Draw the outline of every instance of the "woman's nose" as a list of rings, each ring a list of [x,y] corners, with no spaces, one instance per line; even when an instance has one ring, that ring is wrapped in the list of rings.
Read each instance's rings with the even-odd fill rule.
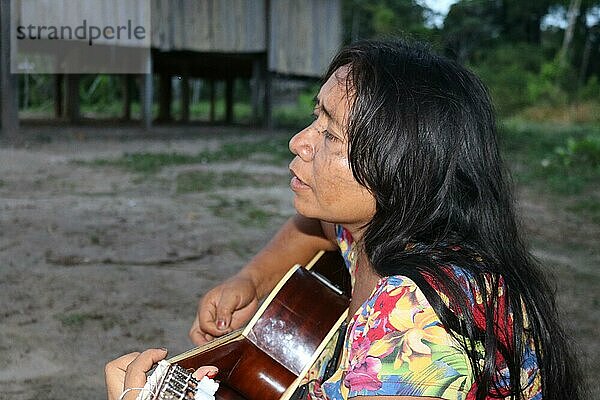
[[[309,126],[292,137],[289,142],[289,148],[292,153],[298,156],[305,161],[309,161],[313,158],[315,149],[314,148],[314,144],[311,139],[313,139],[311,133],[311,126]]]

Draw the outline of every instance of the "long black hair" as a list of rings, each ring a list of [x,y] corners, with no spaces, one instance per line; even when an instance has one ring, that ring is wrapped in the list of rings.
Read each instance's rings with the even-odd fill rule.
[[[491,396],[522,398],[520,375],[526,342],[533,341],[542,382],[543,398],[548,399],[578,399],[582,384],[578,364],[560,325],[552,293],[536,262],[528,252],[519,233],[510,190],[498,148],[494,110],[486,88],[475,75],[455,62],[433,54],[425,45],[406,41],[362,41],[343,48],[333,60],[325,77],[326,80],[342,66],[350,67],[345,83],[351,100],[347,131],[350,165],[356,180],[370,190],[376,201],[376,214],[363,233],[361,247],[380,276],[407,275],[419,285],[447,329],[461,340],[471,359],[479,399]],[[484,324],[478,324],[464,287],[448,273],[446,265],[457,265],[472,277],[483,297]],[[511,376],[508,394],[498,388],[498,356],[503,358]],[[477,348],[485,348],[481,366]],[[440,292],[450,298],[450,303],[443,301]],[[462,251],[445,251],[457,245]],[[499,303],[501,290],[505,304]]]

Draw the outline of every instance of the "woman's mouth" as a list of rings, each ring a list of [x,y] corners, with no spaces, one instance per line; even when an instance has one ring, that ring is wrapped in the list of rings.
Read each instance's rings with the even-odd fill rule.
[[[290,183],[290,186],[293,191],[309,189],[310,187],[303,181],[292,171],[291,170],[292,176]]]

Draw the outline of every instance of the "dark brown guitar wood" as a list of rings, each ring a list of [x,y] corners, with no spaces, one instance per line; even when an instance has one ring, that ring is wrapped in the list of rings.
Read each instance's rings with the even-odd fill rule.
[[[333,290],[310,272],[303,268],[298,267],[261,312],[242,332],[231,334],[229,339],[225,338],[224,343],[211,347],[211,343],[171,359],[182,367],[195,369],[204,365],[216,365],[219,369],[220,387],[216,394],[216,399],[229,400],[278,400],[290,386],[291,387],[311,360],[314,354],[347,309],[348,305],[348,297]],[[325,276],[342,276],[346,269],[340,256],[328,255],[315,263],[313,268]],[[339,286],[344,287],[343,281]]]

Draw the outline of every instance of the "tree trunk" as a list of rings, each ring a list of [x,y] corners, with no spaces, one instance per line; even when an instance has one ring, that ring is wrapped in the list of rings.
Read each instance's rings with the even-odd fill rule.
[[[592,30],[589,30],[586,36],[585,46],[583,51],[582,62],[580,68],[578,80],[578,89],[585,85],[586,80],[587,76],[587,71],[589,63],[592,46]]]
[[[567,60],[568,54],[572,41],[577,21],[581,6],[581,0],[571,0],[570,3],[567,17],[568,19],[568,24],[564,36],[562,46],[559,53],[558,57],[560,65],[567,65]]]

